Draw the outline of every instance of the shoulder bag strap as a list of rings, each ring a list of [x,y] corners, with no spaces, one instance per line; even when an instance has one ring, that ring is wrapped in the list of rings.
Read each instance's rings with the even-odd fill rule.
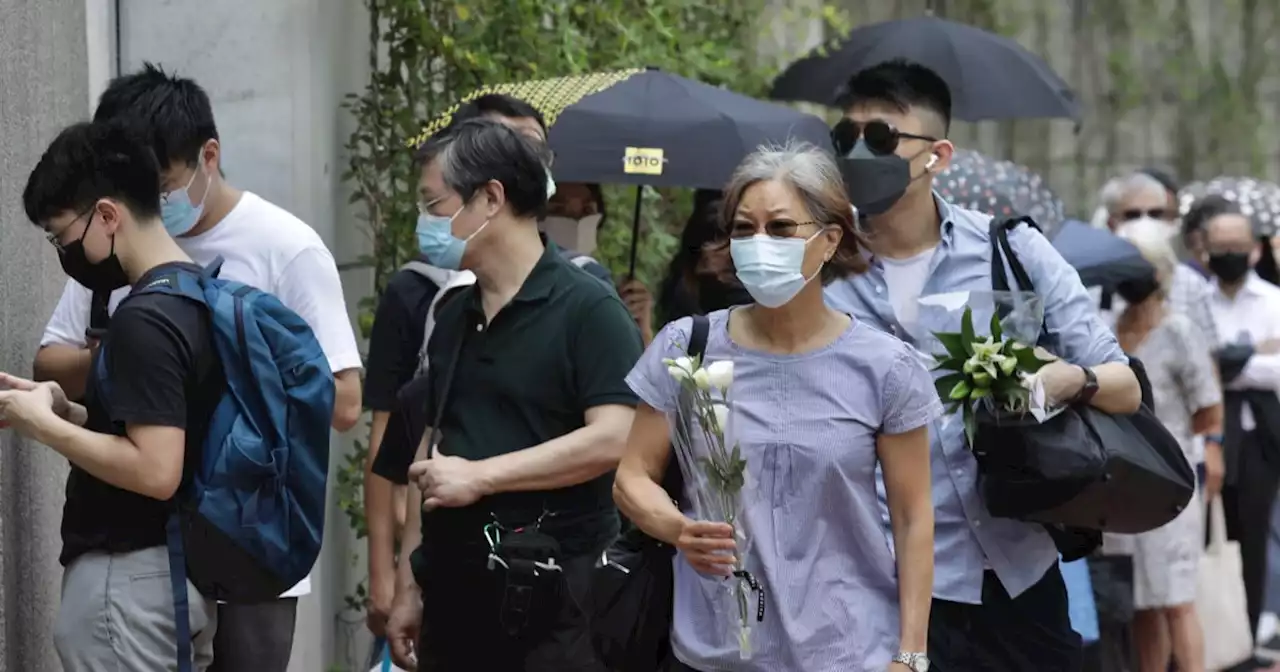
[[[705,315],[694,315],[688,344],[686,351],[690,357],[700,357],[705,354],[709,332],[709,318]],[[666,473],[663,479],[663,487],[672,499],[683,504],[685,500],[683,475],[680,468],[679,461],[675,458],[674,451],[668,462]]]
[[[472,319],[469,312],[464,311],[462,330],[454,349],[449,363],[446,368],[430,430],[426,456],[428,460],[433,456],[434,450],[441,437],[441,430],[440,425],[450,397],[451,389],[458,363],[462,355],[464,345],[471,328]],[[428,369],[428,375],[432,375],[433,369]]]
[[[1037,231],[1041,229],[1029,216],[1022,216],[1001,221],[993,218],[990,225],[990,235],[992,248],[991,257],[991,278],[993,291],[1000,292],[1013,290],[1017,291],[1036,292],[1035,287],[1026,270],[1013,250],[1008,237],[1008,232],[1024,222]],[[1042,346],[1051,342],[1046,322],[1047,316],[1042,321],[1040,338]],[[1010,286],[1005,263],[1013,276],[1015,286]],[[1007,312],[1007,307],[1001,312]]]

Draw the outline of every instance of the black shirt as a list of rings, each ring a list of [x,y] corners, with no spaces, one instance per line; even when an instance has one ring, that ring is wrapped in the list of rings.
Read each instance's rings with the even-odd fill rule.
[[[373,468],[374,472],[397,483],[407,482],[407,470],[428,425],[433,421],[437,402],[460,339],[466,335],[441,422],[442,452],[476,461],[536,446],[584,427],[586,409],[609,404],[635,405],[638,399],[623,380],[643,350],[636,324],[612,289],[562,256],[551,244],[514,298],[486,327],[476,287],[465,288],[440,309],[428,351],[430,373],[403,388]],[[424,539],[471,541],[494,516],[507,528],[529,523],[545,512],[553,513],[542,528],[560,539],[564,553],[589,552],[608,542],[617,531],[617,517],[611,494],[612,472],[586,483],[551,492],[501,493],[464,508],[439,510],[423,516]]]
[[[417,369],[428,309],[439,290],[438,285],[419,273],[403,268],[391,277],[379,301],[370,334],[363,395],[365,406],[374,411],[390,411],[394,409],[398,391],[413,378]]]
[[[148,294],[127,298],[114,313],[97,357],[104,357],[110,385],[109,400],[99,392],[96,359],[90,373],[86,402],[87,430],[124,437],[126,424],[185,428],[186,440],[182,479],[185,485],[199,459],[211,416],[225,389],[225,381],[212,338],[211,323],[207,308],[188,299],[160,294]],[[112,486],[73,465],[68,478],[61,532],[63,545],[60,561],[64,566],[88,552],[125,553],[165,544],[165,525],[174,505]],[[172,268],[166,264],[145,274],[135,286],[143,286]]]

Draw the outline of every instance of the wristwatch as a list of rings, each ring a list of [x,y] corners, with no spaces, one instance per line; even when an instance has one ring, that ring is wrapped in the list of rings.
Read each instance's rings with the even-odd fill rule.
[[[914,672],[928,672],[930,665],[929,659],[925,653],[919,653],[899,652],[893,658],[891,662],[901,663],[907,666]]]
[[[1085,375],[1085,383],[1077,394],[1071,401],[1072,404],[1077,404],[1086,405],[1090,402],[1097,392],[1099,388],[1096,375],[1091,368],[1080,366]]]

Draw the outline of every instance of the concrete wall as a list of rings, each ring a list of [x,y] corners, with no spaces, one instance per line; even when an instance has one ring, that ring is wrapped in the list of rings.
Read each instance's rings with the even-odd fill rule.
[[[29,376],[33,356],[46,319],[61,292],[63,277],[54,249],[27,221],[21,206],[21,192],[32,167],[60,127],[85,117],[87,96],[86,20],[84,0],[0,0],[0,149],[0,370]],[[58,534],[66,469],[66,461],[45,447],[17,440],[10,432],[0,432],[0,672],[59,669],[49,636],[58,600],[61,571],[56,560],[60,547]]]
[[[350,130],[338,108],[343,95],[363,88],[367,25],[362,3],[331,0],[221,0],[197,3],[190,0],[114,0],[119,17],[118,53],[121,72],[132,72],[148,60],[197,81],[210,93],[222,142],[224,169],[230,181],[292,211],[318,231],[340,263],[359,257],[362,239],[350,216],[340,178],[344,165],[341,147]],[[361,621],[339,612],[360,567],[352,556],[357,550],[343,515],[331,505],[322,557],[313,575],[313,593],[301,600],[291,671],[323,672],[335,664],[347,666],[363,653]],[[357,300],[370,291],[371,280],[356,272],[342,277],[353,317]],[[332,465],[336,465],[351,441],[335,436]]]

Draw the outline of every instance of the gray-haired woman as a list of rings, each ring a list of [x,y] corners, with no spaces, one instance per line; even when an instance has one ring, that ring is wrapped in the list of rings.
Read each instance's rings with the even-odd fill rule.
[[[745,160],[724,193],[723,217],[727,230],[730,270],[754,298],[755,304],[711,313],[705,360],[732,360],[735,429],[755,491],[738,518],[752,541],[743,558],[769,597],[768,613],[752,632],[754,655],[744,661],[715,599],[735,555],[734,531],[724,523],[694,520],[691,508],[681,512],[659,484],[672,454],[670,437],[680,391],[663,360],[682,356],[693,325],[687,317],[664,327],[627,379],[641,399],[615,486],[615,498],[623,512],[648,534],[678,547],[671,670],[851,672],[924,670],[933,567],[933,517],[930,484],[928,425],[941,411],[931,376],[908,345],[825,305],[822,284],[865,269],[843,183],[831,158],[810,145],[760,149]],[[893,531],[892,542],[882,525],[876,493],[876,463],[882,466]]]
[[[1198,329],[1183,315],[1169,310],[1164,297],[1179,262],[1171,244],[1169,229],[1159,222],[1139,219],[1118,229],[1118,234],[1134,243],[1155,268],[1153,277],[1123,283],[1116,289],[1128,305],[1117,320],[1116,333],[1123,349],[1143,361],[1151,381],[1157,417],[1178,440],[1192,465],[1202,461],[1192,437],[1196,435],[1221,435],[1221,393],[1207,343],[1200,337]],[[1106,552],[1132,552],[1134,569],[1134,640],[1143,672],[1166,672],[1171,655],[1179,670],[1194,672],[1204,670],[1204,641],[1195,606],[1198,565],[1203,545],[1202,512],[1198,495],[1177,518],[1156,530],[1132,536],[1107,537]]]

